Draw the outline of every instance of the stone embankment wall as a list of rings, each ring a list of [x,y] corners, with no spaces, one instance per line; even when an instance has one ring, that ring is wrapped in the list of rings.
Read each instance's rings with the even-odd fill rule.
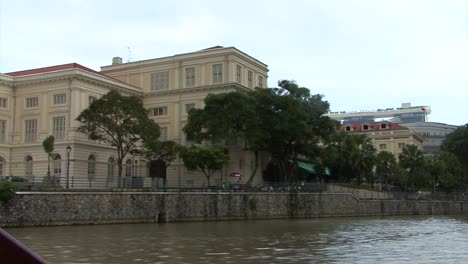
[[[431,214],[459,214],[468,213],[468,202],[454,201],[417,201],[395,200],[359,200],[350,194],[308,193],[220,193],[213,192],[195,193],[173,193],[169,192],[159,193],[142,192],[134,193],[32,193],[18,193],[7,207],[0,205],[0,226],[27,226],[116,223],[151,222],[201,221],[216,220],[295,218],[305,218],[347,216],[371,216],[394,215]]]

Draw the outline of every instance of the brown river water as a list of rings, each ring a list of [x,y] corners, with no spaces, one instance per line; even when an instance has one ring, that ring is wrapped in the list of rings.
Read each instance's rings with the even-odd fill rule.
[[[208,222],[173,223],[165,224],[136,224],[6,228],[5,230],[38,254],[48,263],[106,263],[243,263],[426,263],[468,263],[468,215],[448,216],[409,216],[387,217],[298,219]]]

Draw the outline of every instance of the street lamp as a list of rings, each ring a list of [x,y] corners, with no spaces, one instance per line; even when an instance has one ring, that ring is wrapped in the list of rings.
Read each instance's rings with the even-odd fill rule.
[[[69,188],[69,176],[70,160],[70,154],[72,149],[70,145],[69,144],[66,148],[67,154],[67,165],[66,182],[66,187],[68,191]]]

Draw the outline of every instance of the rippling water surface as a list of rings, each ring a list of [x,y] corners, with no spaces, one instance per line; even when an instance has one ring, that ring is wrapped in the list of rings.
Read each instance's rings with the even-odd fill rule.
[[[412,216],[408,217],[365,218],[331,218],[299,220],[232,221],[159,224],[137,224],[82,226],[19,228],[4,229],[34,251],[49,263],[205,263],[389,263],[468,263],[468,216]]]

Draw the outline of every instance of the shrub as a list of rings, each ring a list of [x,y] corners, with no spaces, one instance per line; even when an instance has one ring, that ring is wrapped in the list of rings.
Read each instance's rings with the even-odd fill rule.
[[[16,191],[16,186],[14,183],[7,181],[0,181],[0,201],[4,206],[7,205],[14,196]]]

